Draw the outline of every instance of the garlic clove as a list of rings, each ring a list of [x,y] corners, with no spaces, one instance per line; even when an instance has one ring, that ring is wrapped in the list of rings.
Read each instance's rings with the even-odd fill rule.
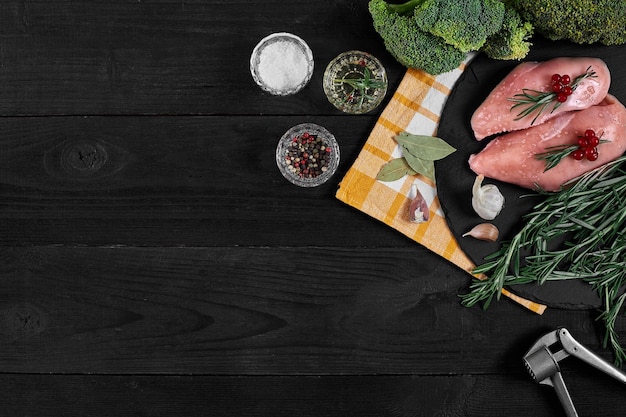
[[[490,223],[482,223],[475,226],[468,232],[462,235],[462,237],[470,236],[476,239],[487,241],[494,242],[498,239],[499,233],[498,228],[494,225]]]
[[[492,220],[499,214],[503,207],[505,200],[497,186],[493,184],[483,185],[481,184],[485,177],[481,174],[476,177],[472,190],[472,206],[476,213],[482,218],[486,220]]]
[[[416,195],[412,200],[409,206],[409,220],[414,223],[423,223],[428,221],[430,212],[426,201],[420,192],[416,185],[412,185]]]

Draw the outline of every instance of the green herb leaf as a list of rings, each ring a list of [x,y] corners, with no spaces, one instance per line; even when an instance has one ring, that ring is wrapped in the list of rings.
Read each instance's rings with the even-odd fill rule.
[[[400,144],[403,154],[403,158],[399,158],[391,161],[384,165],[378,174],[377,179],[381,181],[394,181],[399,179],[406,175],[421,174],[435,182],[435,172],[434,161],[444,158],[457,150],[441,139],[433,136],[418,135],[414,135],[407,132],[402,132],[394,138]]]
[[[363,66],[363,78],[348,78],[334,79],[334,84],[344,84],[348,85],[353,89],[352,93],[348,96],[350,101],[358,99],[358,103],[359,107],[363,105],[365,99],[373,99],[372,95],[367,93],[376,89],[386,88],[387,86],[386,82],[372,77],[371,69]]]
[[[523,226],[511,240],[502,244],[501,249],[485,258],[486,262],[476,267],[473,272],[487,275],[486,279],[472,283],[468,294],[462,296],[464,305],[469,306],[480,303],[486,306],[495,297],[499,297],[502,287],[530,283],[542,284],[548,281],[579,279],[591,285],[603,301],[603,313],[597,318],[604,323],[606,330],[604,343],[612,348],[618,365],[626,360],[626,352],[620,343],[615,327],[616,318],[624,310],[626,281],[626,235],[623,231],[626,227],[626,156],[622,156],[565,184],[562,190],[556,193],[546,193],[546,199],[535,205],[532,212],[523,217]],[[551,249],[552,243],[564,240],[568,241],[559,248]]]
[[[394,138],[403,148],[407,152],[418,158],[431,161],[440,160],[453,153],[456,149],[440,138],[431,136],[419,135],[410,134],[406,132],[402,132]]]
[[[546,165],[544,171],[545,172],[557,166],[560,161],[571,154],[571,153],[579,148],[578,145],[558,145],[556,146],[548,147],[545,152],[535,154],[536,159],[540,160],[544,160]]]
[[[546,148],[546,151],[541,153],[535,154],[536,159],[540,160],[544,160],[546,164],[544,171],[545,172],[557,166],[560,161],[571,154],[575,150],[579,149],[579,145],[557,145],[550,147]],[[608,140],[600,140],[600,143],[604,143],[609,142]]]
[[[405,158],[398,158],[390,161],[383,166],[377,175],[376,179],[384,182],[388,182],[395,181],[407,175],[414,175],[418,173],[411,168]]]
[[[557,100],[557,94],[551,91],[545,92],[529,89],[522,89],[522,93],[515,94],[513,97],[507,99],[515,103],[510,110],[512,111],[517,108],[524,107],[517,115],[516,121],[536,113],[530,124],[533,125],[540,114],[552,103],[552,109],[550,113],[554,112],[562,103]],[[580,82],[587,78],[597,78],[596,72],[591,70],[591,66],[587,68],[585,73],[578,76],[572,81],[571,85],[572,91],[576,90]]]
[[[414,156],[411,152],[409,152],[405,146],[406,145],[402,145],[403,153],[404,157],[411,168],[418,173],[423,175],[435,182],[435,172],[434,161],[430,160],[423,159],[419,157]]]

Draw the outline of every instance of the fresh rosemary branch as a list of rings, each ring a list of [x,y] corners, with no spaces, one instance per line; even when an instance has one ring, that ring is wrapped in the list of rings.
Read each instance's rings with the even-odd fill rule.
[[[536,112],[536,113],[531,123],[532,126],[539,115],[552,103],[554,103],[551,112],[554,112],[563,103],[556,100],[558,94],[554,92],[544,92],[531,89],[522,89],[522,93],[517,94],[507,100],[517,103],[511,107],[511,111],[516,108],[523,106],[526,106],[517,115],[515,120],[519,120]],[[592,70],[588,67],[585,73],[578,76],[574,79],[571,85],[572,91],[575,91],[579,83],[586,78],[596,78],[596,72]]]
[[[462,296],[464,305],[471,306],[480,303],[486,308],[495,296],[499,299],[502,287],[535,282],[541,284],[547,281],[581,279],[590,284],[603,301],[603,310],[598,319],[602,320],[606,329],[604,345],[612,347],[617,365],[626,361],[626,352],[620,343],[615,327],[615,322],[626,302],[626,172],[626,155],[613,161],[587,173],[565,185],[559,193],[546,193],[546,198],[534,206],[532,211],[523,218],[524,226],[510,241],[504,242],[499,251],[488,256],[483,264],[476,267],[473,272],[486,275],[486,279],[473,281],[468,294]],[[567,242],[552,250],[554,242],[563,240]]]
[[[549,104],[555,102],[551,112],[554,112],[562,103],[555,100],[557,94],[553,92],[545,92],[529,89],[523,89],[521,93],[517,94],[513,97],[507,100],[517,103],[510,108],[512,110],[520,106],[527,105],[527,107],[517,114],[517,117],[513,120],[519,120],[535,112],[537,113],[531,122],[532,126],[537,118]]]
[[[579,145],[558,145],[556,146],[548,147],[545,152],[539,153],[534,156],[540,160],[544,160],[546,164],[544,172],[549,170],[553,168],[563,159],[579,148]]]
[[[371,100],[372,96],[367,94],[367,90],[374,89],[385,88],[386,85],[384,81],[378,80],[376,78],[372,78],[372,74],[370,69],[364,66],[363,78],[347,78],[335,79],[334,82],[340,84],[346,84],[353,88],[353,91],[358,91],[359,101],[359,106],[362,106],[364,101],[367,98]],[[349,99],[354,99],[353,94],[349,94]]]
[[[545,152],[539,153],[534,156],[540,160],[544,160],[546,164],[544,171],[545,172],[553,168],[559,164],[562,159],[571,155],[576,150],[580,149],[580,145],[564,145],[558,145],[546,148]],[[600,140],[599,144],[603,143],[610,142],[607,140]]]
[[[603,345],[605,348],[610,345],[616,356],[616,363],[620,364],[626,362],[626,354],[621,346],[619,342],[619,337],[615,330],[615,321],[624,304],[626,297],[626,293],[614,301],[613,306],[604,310],[604,312],[600,315],[598,319],[603,321],[607,330],[603,341]]]

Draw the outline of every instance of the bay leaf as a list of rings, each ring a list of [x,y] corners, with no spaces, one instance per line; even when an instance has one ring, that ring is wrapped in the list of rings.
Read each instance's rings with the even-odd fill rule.
[[[381,169],[377,175],[376,179],[385,182],[389,182],[397,180],[407,175],[413,175],[417,172],[411,168],[405,158],[396,158],[386,163]]]
[[[435,182],[435,172],[434,161],[425,159],[418,157],[414,156],[412,153],[408,152],[404,145],[402,145],[403,153],[404,157],[411,169],[412,169],[417,173],[421,174]]]
[[[408,152],[414,156],[426,160],[433,161],[442,159],[456,151],[456,149],[440,138],[432,136],[410,134],[406,132],[403,132],[395,137],[396,141]]]

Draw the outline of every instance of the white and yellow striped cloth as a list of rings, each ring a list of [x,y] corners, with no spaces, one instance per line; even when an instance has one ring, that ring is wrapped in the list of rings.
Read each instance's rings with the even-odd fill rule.
[[[393,182],[382,182],[375,179],[383,164],[401,155],[401,150],[393,137],[403,131],[414,134],[429,135],[436,135],[438,123],[447,98],[472,56],[467,59],[458,69],[437,76],[433,76],[417,69],[408,69],[397,90],[382,113],[355,162],[342,180],[336,195],[338,199],[399,231],[405,235],[448,260],[469,273],[475,266],[461,249],[448,227],[437,196],[435,184],[430,180],[420,175],[408,176]],[[413,223],[408,220],[408,206],[412,197],[411,193],[415,184],[428,203],[430,211],[430,221],[423,223]],[[542,314],[546,307],[522,298],[503,289],[503,294],[535,312]]]

